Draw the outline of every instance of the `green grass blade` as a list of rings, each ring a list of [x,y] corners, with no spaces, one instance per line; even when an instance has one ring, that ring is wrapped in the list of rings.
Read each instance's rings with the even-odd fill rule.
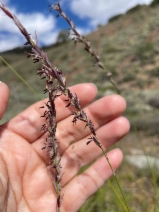
[[[16,71],[4,58],[0,56],[0,58],[10,69],[25,85],[37,96],[40,100],[42,100],[41,96],[37,93],[29,83]]]
[[[124,204],[122,200],[115,190],[115,189],[111,183],[109,181],[109,184],[111,187],[117,198],[122,205],[125,211],[126,212],[130,212],[130,210],[124,194],[119,182],[116,175],[110,162],[108,157],[103,148],[102,145],[100,147],[103,153],[104,158],[105,157],[107,162],[108,162],[109,167],[110,167],[113,174],[113,176],[115,180],[120,192],[123,198],[124,202]]]
[[[108,181],[107,181],[109,185],[114,193],[114,194],[122,206],[124,208],[125,212],[129,212],[130,211],[128,207],[127,208],[127,204],[126,207],[124,203],[116,191],[113,185],[109,179]]]

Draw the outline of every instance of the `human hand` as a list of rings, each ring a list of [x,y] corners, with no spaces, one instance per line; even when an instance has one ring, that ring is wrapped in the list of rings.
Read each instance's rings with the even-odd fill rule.
[[[56,211],[56,203],[57,199],[53,184],[53,170],[48,166],[49,158],[45,150],[41,150],[44,145],[46,134],[39,130],[46,119],[40,117],[43,113],[43,109],[39,109],[46,101],[43,100],[31,106],[11,120],[7,123],[0,126],[0,211],[15,212],[13,211],[24,212],[52,212]],[[63,175],[61,183],[63,188],[61,193],[64,193],[63,201],[61,207],[61,212],[76,212],[92,194],[97,191],[112,174],[110,167],[103,156],[95,162],[85,171],[79,175],[77,174],[81,167],[91,162],[101,154],[101,149],[92,142],[88,146],[86,145],[89,135],[89,129],[84,129],[84,123],[79,121],[74,127],[72,123],[71,107],[65,108],[64,96],[56,99],[57,119],[57,138],[60,143],[60,153],[62,156],[61,162]],[[98,136],[104,148],[107,149],[115,143],[129,131],[129,122],[121,115],[125,109],[126,105],[125,101],[121,96],[115,95],[105,97],[87,106],[94,98],[96,94],[96,87],[92,84],[79,84],[70,88],[73,92],[77,94],[81,104],[85,109],[88,116],[93,122]],[[2,117],[7,105],[9,93],[7,86],[2,82],[0,85],[0,120]],[[118,149],[114,149],[108,153],[109,160],[116,171],[122,161],[122,152]]]

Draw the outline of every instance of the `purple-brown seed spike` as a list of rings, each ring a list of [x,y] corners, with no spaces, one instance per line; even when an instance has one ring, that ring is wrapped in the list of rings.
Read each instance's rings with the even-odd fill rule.
[[[89,127],[93,135],[96,135],[95,131],[94,126],[91,120],[89,120]]]
[[[12,13],[10,13],[10,12],[6,6],[0,1],[0,7],[7,16],[8,16],[12,19],[14,19],[14,15],[13,17]]]
[[[105,71],[106,71],[104,67],[104,66],[100,60],[100,56],[92,49],[90,41],[85,37],[79,34],[79,33],[76,29],[76,28],[74,24],[69,18],[63,11],[59,3],[55,3],[55,4],[50,6],[50,9],[53,10],[54,10],[58,12],[59,16],[62,16],[67,22],[71,28],[72,32],[73,30],[74,36],[75,36],[73,40],[75,41],[75,43],[79,42],[84,44],[85,47],[84,48],[91,56],[95,58],[95,65],[97,65],[97,66]],[[107,79],[108,79],[113,86],[114,86],[118,93],[120,93],[120,92],[116,85],[109,76]],[[107,74],[106,75],[107,77]]]

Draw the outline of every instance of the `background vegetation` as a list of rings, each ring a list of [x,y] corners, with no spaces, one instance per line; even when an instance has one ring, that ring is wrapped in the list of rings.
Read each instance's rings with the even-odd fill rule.
[[[158,160],[159,144],[159,127],[158,129],[159,120],[159,59],[159,0],[154,0],[150,6],[136,6],[123,15],[116,16],[110,19],[108,24],[104,26],[99,25],[98,30],[88,35],[89,39],[97,50],[107,70],[111,71],[114,79],[121,91],[121,95],[126,98],[128,107],[124,115],[129,118],[131,125],[131,133],[122,140],[118,145],[124,152],[126,156],[135,156],[134,162],[138,163],[138,155],[150,156]],[[92,67],[92,60],[79,44],[75,48],[73,43],[66,39],[62,40],[63,34],[60,35],[57,43],[49,47],[45,48],[53,64],[64,71],[66,73],[68,85],[71,85],[82,82],[92,82],[97,85],[99,92],[97,98],[114,93],[115,91],[111,84],[107,81],[104,73],[96,67]],[[138,168],[134,165],[130,165],[126,159],[123,164],[117,172],[118,177],[126,195],[129,204],[132,211],[145,212],[159,212],[159,175],[157,167]],[[8,120],[32,103],[39,99],[8,69],[8,67],[0,60],[0,79],[9,85],[11,93],[10,103],[6,114],[1,122]],[[1,53],[2,56],[23,76],[42,97],[43,84],[36,75],[36,68],[39,66],[26,59],[26,55],[23,52],[27,50],[23,48],[18,48],[11,51]],[[112,212],[123,211],[107,184],[94,195],[90,198],[80,211],[94,212],[98,211],[102,212],[107,211]]]

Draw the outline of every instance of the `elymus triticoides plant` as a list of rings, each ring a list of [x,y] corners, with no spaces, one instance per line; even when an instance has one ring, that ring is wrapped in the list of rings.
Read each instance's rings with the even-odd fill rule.
[[[37,75],[39,75],[42,79],[46,79],[46,88],[44,89],[44,93],[48,93],[48,102],[45,103],[45,106],[41,106],[41,108],[45,108],[45,113],[41,116],[46,119],[45,123],[42,125],[41,130],[44,130],[47,134],[46,142],[44,143],[44,147],[41,149],[46,149],[50,159],[50,164],[54,170],[54,177],[53,182],[54,186],[57,196],[57,211],[59,212],[62,201],[61,188],[60,182],[62,176],[61,172],[61,168],[60,160],[61,162],[61,157],[58,150],[59,148],[59,142],[56,137],[56,129],[57,127],[56,118],[55,99],[62,95],[66,97],[67,107],[73,104],[74,110],[71,115],[73,115],[73,124],[75,125],[78,120],[85,122],[85,128],[88,127],[90,131],[91,135],[88,139],[87,145],[93,141],[102,151],[111,169],[117,184],[122,195],[125,203],[124,209],[128,212],[130,211],[123,193],[114,171],[101,143],[97,136],[92,122],[82,108],[80,104],[80,100],[78,99],[77,95],[72,93],[66,85],[66,79],[65,75],[63,71],[52,65],[47,55],[38,45],[38,40],[36,35],[34,41],[31,36],[24,27],[15,15],[11,13],[7,7],[0,1],[0,7],[5,14],[14,21],[14,22],[26,39],[28,41],[24,44],[32,47],[31,53],[27,53],[28,57],[32,58],[34,63],[41,62],[41,66],[38,70]],[[68,23],[74,35],[73,39],[75,43],[79,42],[84,44],[86,52],[87,50],[95,60],[95,64],[102,69],[105,70],[103,65],[98,54],[92,49],[90,41],[87,40],[87,38],[79,34],[74,24],[67,16],[63,11],[59,3],[54,3],[56,4],[50,5],[50,10],[55,10],[58,12],[58,16],[62,16]],[[118,89],[111,78],[111,73],[107,71],[106,75],[109,80],[115,87],[118,91]]]

